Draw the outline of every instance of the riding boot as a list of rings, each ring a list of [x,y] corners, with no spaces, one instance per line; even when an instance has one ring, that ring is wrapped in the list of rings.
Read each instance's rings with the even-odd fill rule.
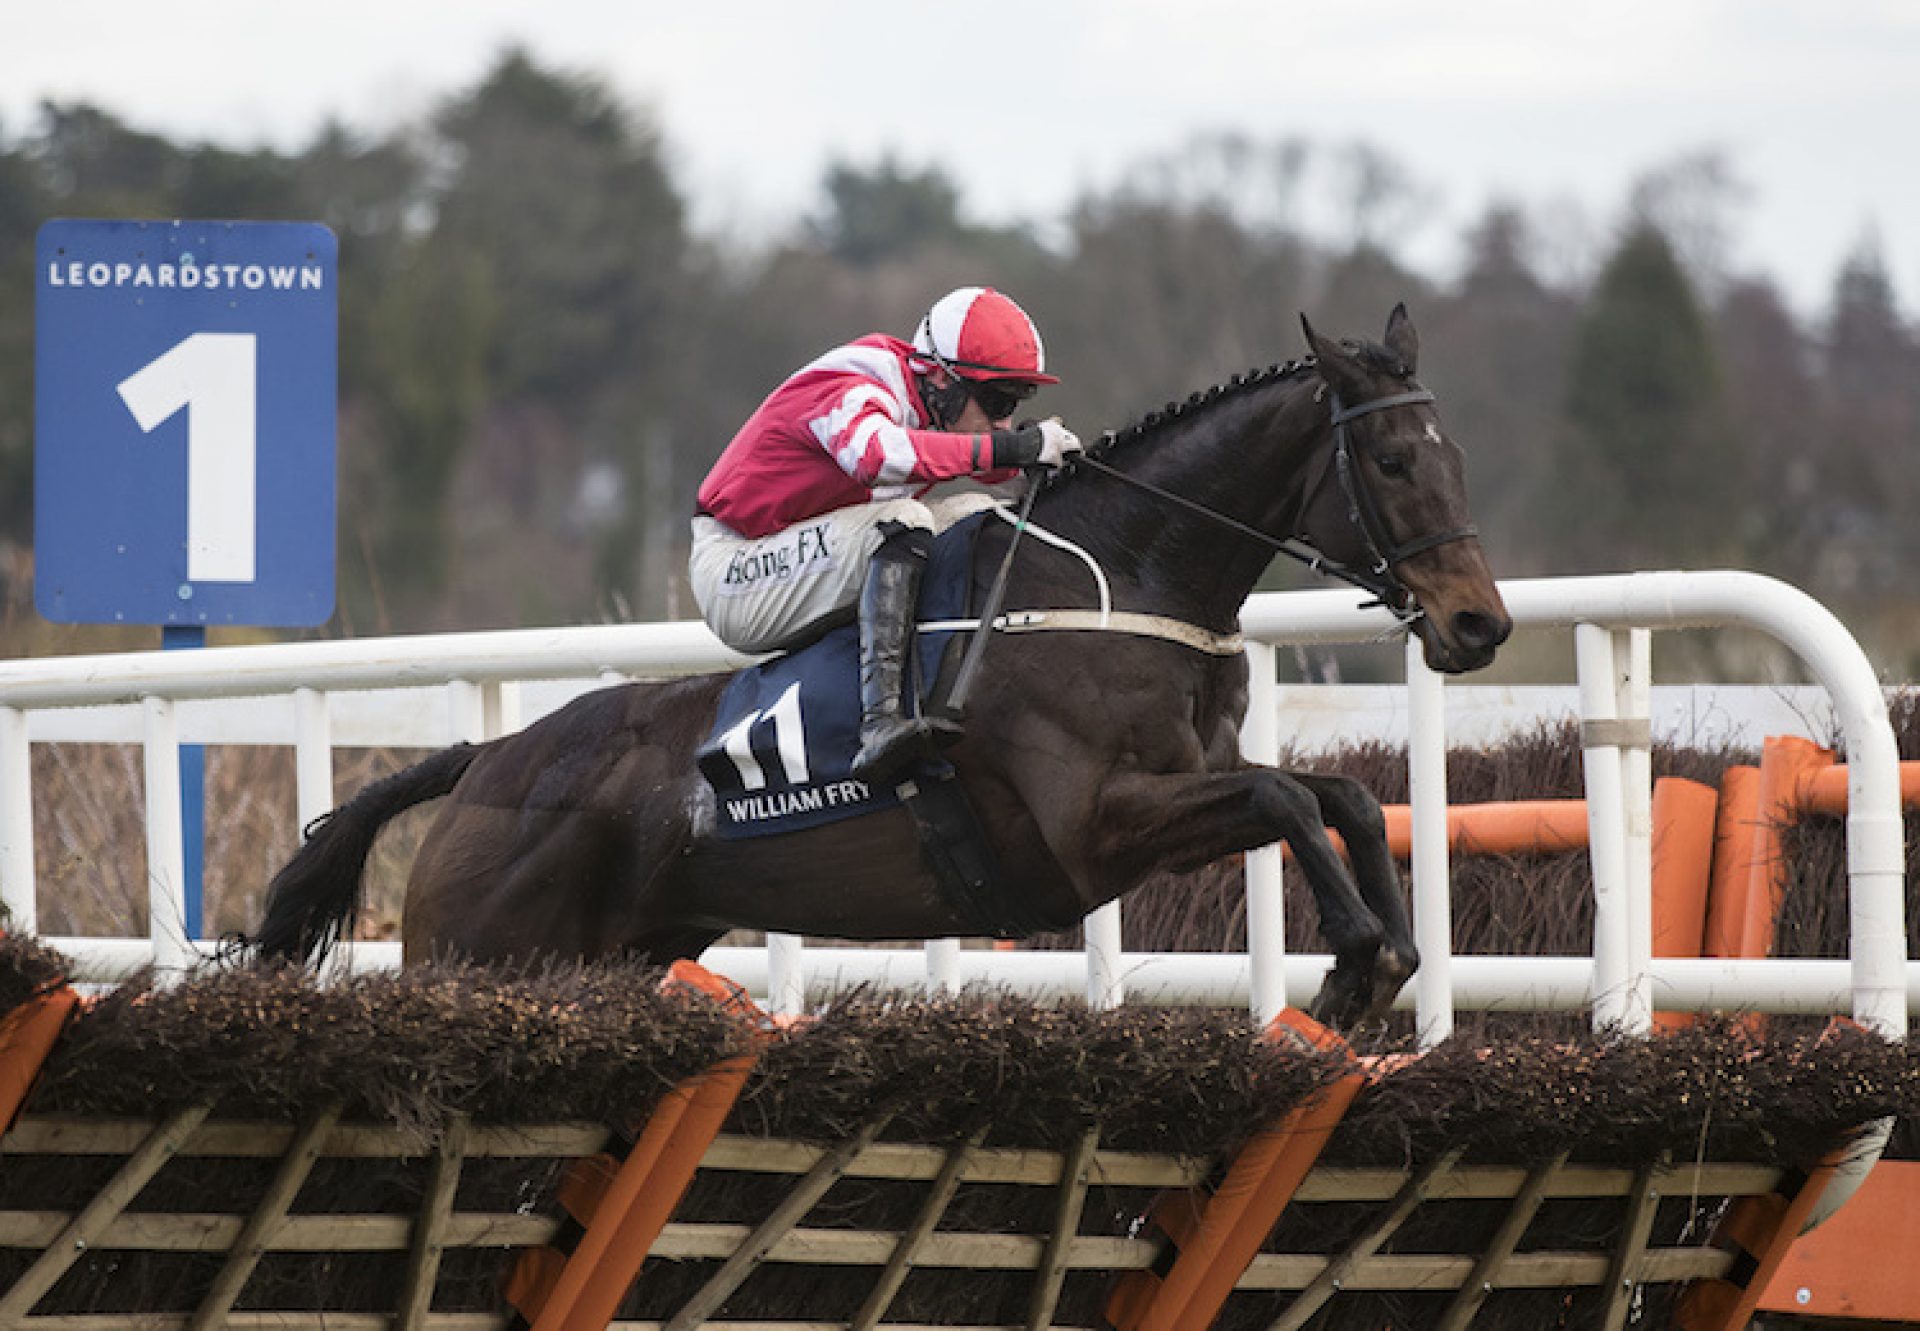
[[[935,755],[937,743],[958,737],[961,728],[954,721],[915,716],[905,697],[909,653],[915,636],[915,609],[932,535],[918,528],[903,528],[888,535],[869,563],[858,609],[862,716],[859,750],[852,763],[852,775],[872,785],[886,785],[918,761]]]

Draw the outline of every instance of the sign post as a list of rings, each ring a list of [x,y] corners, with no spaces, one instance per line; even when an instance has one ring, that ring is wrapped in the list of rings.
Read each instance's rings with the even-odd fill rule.
[[[334,608],[335,456],[337,380],[337,241],[326,227],[311,223],[56,220],[41,226],[36,250],[36,606],[51,621],[160,625],[165,647],[201,647],[211,625],[305,627],[325,623]],[[187,936],[200,936],[201,758],[198,746],[183,746],[181,759],[187,859]]]

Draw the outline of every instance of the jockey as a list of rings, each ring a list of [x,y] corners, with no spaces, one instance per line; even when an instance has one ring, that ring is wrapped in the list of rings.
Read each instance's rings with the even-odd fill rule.
[[[852,772],[869,783],[883,783],[959,728],[911,715],[902,693],[920,582],[936,532],[996,500],[977,486],[927,493],[942,482],[973,478],[987,486],[1011,479],[1021,467],[1057,468],[1083,445],[1057,418],[1013,426],[1012,413],[1039,385],[1059,382],[1045,371],[1043,346],[1032,320],[1012,299],[989,288],[965,286],[939,299],[922,319],[911,343],[874,333],[830,351],[790,376],[761,404],[728,445],[698,491],[690,564],[691,588],[709,626],[730,647],[752,653],[786,650],[857,613],[860,628],[861,742]]]

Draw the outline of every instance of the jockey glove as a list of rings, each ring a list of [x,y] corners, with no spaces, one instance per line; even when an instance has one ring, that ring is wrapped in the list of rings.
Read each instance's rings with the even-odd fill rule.
[[[993,431],[991,435],[993,466],[998,469],[1040,466],[1059,469],[1071,455],[1082,453],[1084,447],[1078,437],[1055,417],[1040,422],[1027,422],[1014,429]]]

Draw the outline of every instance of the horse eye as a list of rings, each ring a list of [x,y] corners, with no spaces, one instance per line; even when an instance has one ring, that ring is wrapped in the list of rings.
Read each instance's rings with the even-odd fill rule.
[[[1407,458],[1400,453],[1382,454],[1376,461],[1382,475],[1389,478],[1400,478],[1407,475],[1409,468]]]

